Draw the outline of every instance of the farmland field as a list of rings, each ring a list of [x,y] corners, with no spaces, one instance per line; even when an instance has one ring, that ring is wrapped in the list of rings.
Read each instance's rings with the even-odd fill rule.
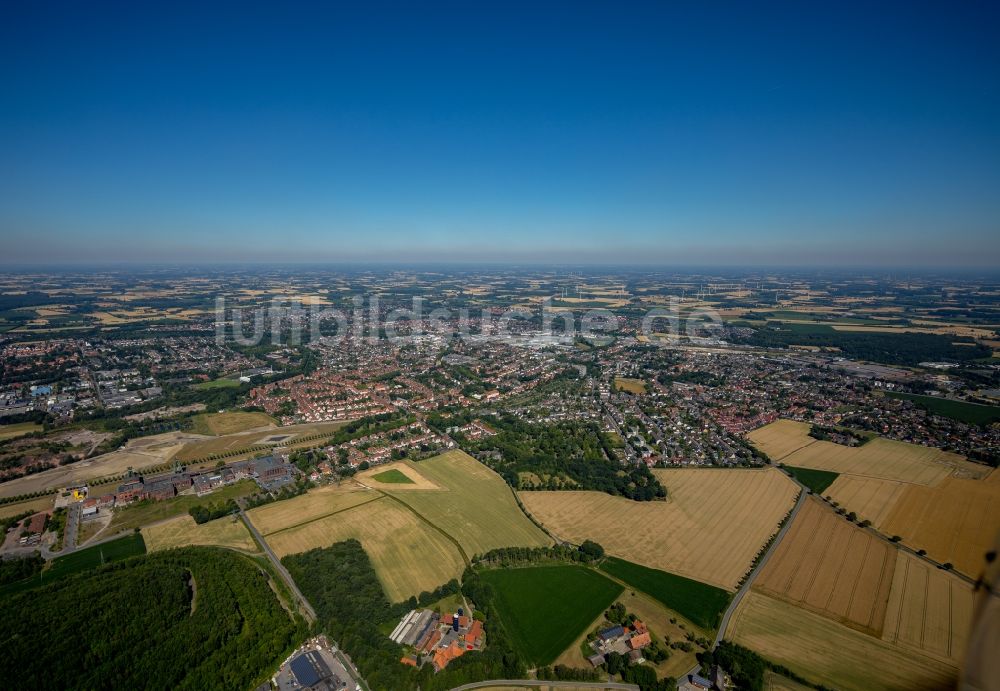
[[[892,480],[898,480],[933,485],[949,475],[964,477],[981,478],[989,472],[986,467],[970,462],[958,455],[933,448],[877,437],[859,447],[849,447],[831,442],[816,440],[809,436],[810,424],[787,420],[779,420],[748,434],[750,441],[774,461],[793,466]]]
[[[972,586],[955,576],[905,552],[899,552],[882,640],[912,649],[960,666],[965,651],[968,633],[971,627],[974,596]]]
[[[608,557],[599,568],[630,586],[641,591],[690,620],[694,624],[708,630],[717,628],[722,613],[728,605],[730,598],[729,593],[718,588],[662,571],[653,569],[612,557]]]
[[[53,508],[55,496],[50,495],[19,502],[0,505],[0,519],[17,515],[27,511],[38,512],[47,510]]]
[[[884,521],[899,498],[905,490],[908,484],[897,481],[863,477],[850,475],[839,475],[837,480],[822,494],[837,502],[847,510],[855,512],[860,519],[870,520],[877,528],[881,529]]]
[[[220,436],[262,427],[276,427],[277,423],[272,417],[260,412],[226,412],[224,413],[205,413],[195,416],[192,420],[193,424],[192,431],[201,434]]]
[[[784,665],[806,679],[845,691],[874,691],[925,690],[954,688],[957,674],[954,666],[904,647],[894,645],[834,622],[826,617],[752,590],[741,601],[731,621],[727,638],[754,650],[773,662]]]
[[[531,491],[518,494],[527,510],[559,538],[577,543],[590,539],[600,542],[610,554],[644,566],[665,571],[728,590],[735,590],[738,582],[749,569],[757,552],[777,530],[780,521],[792,507],[799,489],[779,470],[772,468],[762,470],[698,469],[654,470],[654,474],[668,490],[669,501],[638,502],[593,491]]]
[[[469,558],[499,547],[517,546],[544,546],[552,543],[548,536],[529,520],[519,508],[509,487],[499,475],[462,451],[450,451],[430,459],[406,464],[441,489],[421,491],[410,490],[408,485],[387,485],[380,489],[404,503],[428,521],[459,542]]]
[[[515,647],[523,657],[534,665],[547,665],[554,661],[622,592],[622,587],[589,568],[571,565],[559,565],[485,571],[480,574],[481,578],[494,587],[499,614]]]
[[[272,503],[249,510],[247,514],[257,529],[264,535],[324,517],[375,499],[381,495],[351,483],[344,483],[340,486],[330,485],[308,490],[305,494],[293,498]]]
[[[925,549],[931,557],[940,561],[953,563],[956,569],[970,576],[977,576],[983,564],[983,555],[992,548],[1000,528],[1000,483],[948,478],[935,487],[908,485],[894,504],[882,524],[882,531],[890,535],[901,535],[904,543],[916,549]]]
[[[857,527],[825,506],[817,499],[810,497],[804,504],[790,527],[788,532],[754,583],[754,588],[768,595],[788,601],[846,625],[876,636],[881,635],[896,563],[897,549],[885,541]]]
[[[43,426],[36,423],[25,422],[27,423],[20,423],[0,425],[0,441],[11,439],[38,431],[43,431]]]
[[[249,552],[257,552],[257,546],[242,520],[237,517],[227,516],[198,525],[190,515],[184,515],[146,528],[142,531],[148,552],[194,545],[228,547]]]
[[[426,522],[391,497],[381,496],[375,500],[280,530],[262,534],[274,552],[280,557],[334,544],[352,538],[359,540],[370,559],[389,599],[395,602],[432,590],[451,579],[460,577],[466,564],[456,546]],[[262,507],[266,509],[282,504],[292,504],[297,498]],[[254,509],[250,515],[260,531]]]

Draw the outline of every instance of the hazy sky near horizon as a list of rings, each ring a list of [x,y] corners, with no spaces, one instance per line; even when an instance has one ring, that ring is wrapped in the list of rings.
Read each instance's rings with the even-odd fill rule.
[[[505,261],[682,264],[999,266],[1000,247],[1000,11],[996,3],[797,3],[782,3],[342,3],[163,3],[17,3],[6,6],[0,28],[0,263],[139,261]]]

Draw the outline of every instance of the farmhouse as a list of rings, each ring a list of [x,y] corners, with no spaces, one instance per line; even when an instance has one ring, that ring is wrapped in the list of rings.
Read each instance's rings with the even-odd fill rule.
[[[586,658],[594,667],[598,667],[605,662],[605,656],[610,653],[615,653],[628,656],[634,662],[640,662],[642,658],[641,650],[652,643],[651,635],[645,624],[640,620],[636,620],[628,627],[618,625],[597,632],[596,639],[589,644],[595,653]]]
[[[440,615],[430,610],[413,610],[403,617],[390,635],[390,639],[408,649],[408,653],[401,658],[400,663],[419,667],[429,662],[437,672],[443,669],[453,660],[469,651],[482,649],[483,643],[483,634],[482,623],[464,614],[463,608],[459,608],[457,613]]]

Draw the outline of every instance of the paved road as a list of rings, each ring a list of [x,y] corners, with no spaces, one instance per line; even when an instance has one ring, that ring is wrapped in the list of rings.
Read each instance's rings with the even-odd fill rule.
[[[787,520],[777,534],[769,548],[764,554],[741,587],[737,592],[723,616],[715,638],[713,648],[719,644],[723,638],[732,615],[744,596],[749,590],[754,580],[767,563],[786,534],[798,512],[808,496],[806,489],[802,487],[797,500]]]
[[[289,573],[281,563],[253,524],[246,515],[241,504],[239,507],[239,514],[244,523],[268,557],[279,574],[307,614],[307,618],[312,624],[317,620],[317,616],[312,606],[301,592]],[[336,656],[341,663],[347,668],[350,675],[364,690],[369,688],[360,673],[351,661],[336,642],[330,639]]]
[[[808,495],[805,487],[800,484],[800,491],[797,500],[784,524],[775,537],[772,543],[734,596],[721,621],[713,645],[713,650],[723,639],[729,624],[732,615],[745,595],[749,590],[757,576],[767,563],[784,537]],[[687,680],[688,676],[699,672],[700,667],[695,667],[677,679],[679,683]]]
[[[253,524],[247,517],[240,505],[239,514],[244,523],[269,559],[277,572],[302,607],[311,623],[315,622],[317,618],[315,611],[298,588],[293,579]]]
[[[544,687],[559,688],[557,687],[600,689],[618,689],[624,691],[639,691],[639,686],[631,684],[611,682],[556,681],[551,680],[491,680],[467,684],[453,688],[451,691],[463,691],[475,689],[494,687]]]

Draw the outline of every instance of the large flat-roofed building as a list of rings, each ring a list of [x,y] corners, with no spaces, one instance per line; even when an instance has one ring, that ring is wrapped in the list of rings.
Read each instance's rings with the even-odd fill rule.
[[[337,689],[343,686],[343,681],[333,673],[318,651],[310,650],[299,655],[291,660],[290,665],[291,671],[295,679],[301,687],[311,689]]]

